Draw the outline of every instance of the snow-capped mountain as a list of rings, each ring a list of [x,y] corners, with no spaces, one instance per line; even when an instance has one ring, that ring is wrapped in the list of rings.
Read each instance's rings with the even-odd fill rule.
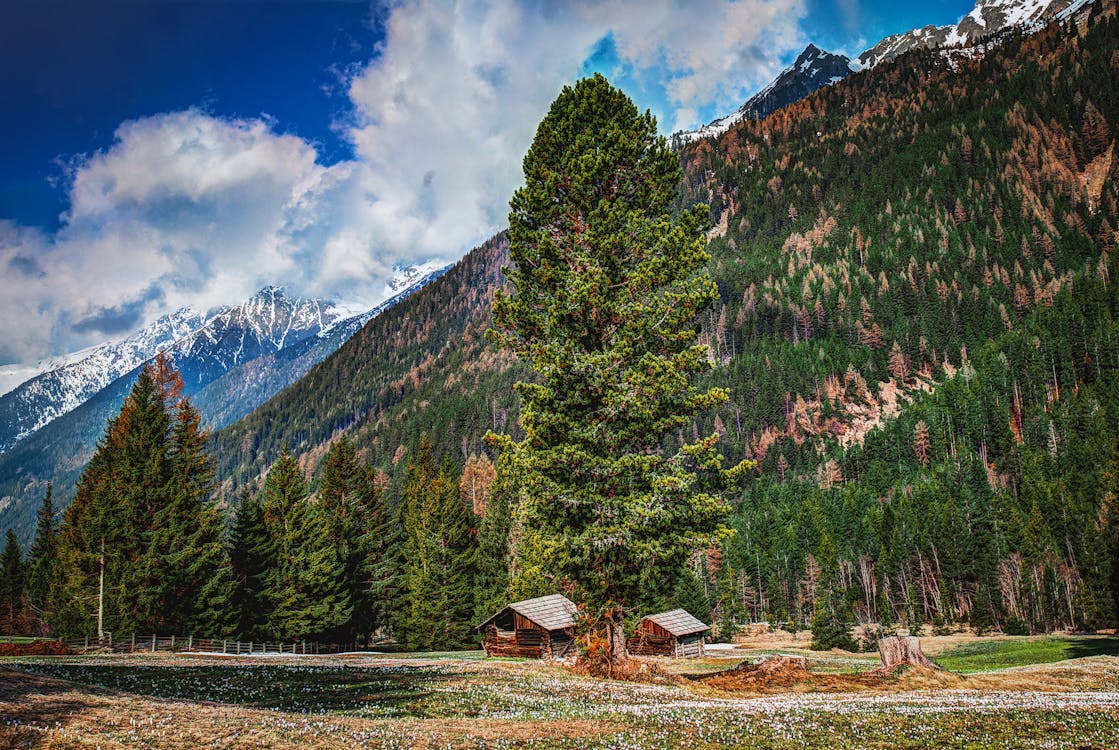
[[[289,296],[282,288],[268,286],[239,305],[217,311],[208,320],[158,350],[167,352],[184,377],[184,391],[200,409],[209,427],[219,427],[237,420],[307,373],[310,368],[327,357],[372,318],[438,278],[445,269],[423,267],[402,269],[393,279],[400,291],[372,308],[353,313],[362,306],[338,304]],[[48,482],[53,482],[55,501],[63,507],[73,494],[74,484],[104,430],[107,420],[118,412],[147,357],[68,412],[42,425],[5,451],[0,451],[0,528],[10,526],[27,535],[34,527],[34,514]],[[406,276],[411,285],[400,282]]]
[[[956,24],[943,26],[927,26],[887,37],[860,55],[856,62],[860,67],[869,68],[914,49],[968,49],[976,46],[989,37],[1013,30],[1035,31],[1052,20],[1066,17],[1088,4],[1092,0],[977,0],[975,7]]]
[[[791,66],[734,112],[693,131],[681,131],[672,135],[673,146],[678,147],[695,140],[719,135],[743,119],[761,119],[772,112],[807,96],[818,89],[841,80],[851,73],[873,67],[913,49],[942,49],[948,57],[961,54],[969,56],[982,52],[986,46],[997,43],[999,35],[1014,31],[1035,32],[1050,22],[1067,19],[1094,0],[977,0],[975,7],[955,25],[929,26],[886,37],[852,61],[844,56],[825,52],[810,44]]]
[[[239,305],[217,309],[205,319],[197,310],[188,307],[165,316],[123,340],[94,346],[65,356],[27,366],[8,366],[9,373],[24,372],[30,378],[0,397],[0,453],[10,449],[17,442],[75,408],[161,352],[166,350],[182,373],[187,394],[197,392],[226,373],[261,356],[278,352],[312,336],[325,336],[342,324],[351,334],[376,313],[425,283],[442,268],[437,264],[396,268],[382,295],[388,299],[370,310],[366,305],[341,305],[327,301],[289,297],[281,287],[267,286]],[[332,344],[336,348],[344,338]]]
[[[282,287],[267,286],[239,305],[222,311],[210,318],[203,326],[181,338],[165,350],[182,374],[187,393],[192,393],[240,364],[295,344],[304,339],[322,332],[346,316],[346,311],[329,302],[288,296]]]
[[[6,450],[23,437],[84,402],[107,385],[202,325],[204,320],[198,310],[188,307],[165,316],[125,339],[91,347],[26,368],[37,374],[0,397],[0,452]]]
[[[776,79],[752,97],[733,113],[718,119],[695,131],[684,131],[673,135],[673,142],[677,146],[697,139],[719,135],[741,120],[748,119],[761,119],[778,109],[805,97],[823,86],[832,84],[844,78],[855,70],[846,56],[830,53],[809,44],[792,65],[781,72]]]
[[[387,282],[386,291],[391,296],[410,291],[414,291],[418,284],[424,286],[443,272],[447,268],[446,264],[440,261],[435,261],[423,264],[405,267],[397,265],[393,269],[393,277]],[[378,306],[378,310],[392,304],[394,300],[390,299]]]

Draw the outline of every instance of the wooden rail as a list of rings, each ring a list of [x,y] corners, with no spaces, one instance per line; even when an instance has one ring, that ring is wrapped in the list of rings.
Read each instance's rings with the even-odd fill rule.
[[[167,652],[184,652],[238,655],[265,654],[329,654],[356,650],[360,647],[356,643],[328,644],[313,641],[281,642],[245,641],[225,639],[196,638],[192,636],[160,636],[156,634],[136,634],[123,637],[110,635],[101,639],[90,637],[65,639],[61,641],[73,650],[81,653],[95,651],[114,653]]]

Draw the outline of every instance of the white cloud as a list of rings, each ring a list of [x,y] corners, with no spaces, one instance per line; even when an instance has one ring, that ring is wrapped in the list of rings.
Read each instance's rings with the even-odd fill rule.
[[[386,37],[375,58],[352,76],[349,91],[353,111],[338,115],[355,151],[354,160],[324,167],[312,145],[260,119],[227,120],[193,109],[122,123],[110,149],[76,160],[70,174],[69,208],[62,228],[51,237],[0,221],[0,362],[32,360],[126,333],[162,313],[190,303],[200,309],[240,300],[268,282],[288,285],[297,293],[376,302],[394,265],[453,259],[505,225],[509,197],[521,179],[521,163],[537,124],[563,85],[574,82],[595,48],[609,38],[617,55],[614,80],[672,129],[700,124],[698,118],[727,113],[771,78],[804,43],[797,28],[805,0],[601,1],[550,2],[401,0],[384,7]]]
[[[506,1],[444,3],[437,0],[417,0],[393,5],[383,52],[354,78],[349,92],[357,114],[349,133],[356,147],[370,204],[368,218],[382,244],[402,253],[408,248],[423,253],[465,248],[504,226],[509,196],[521,180],[521,163],[537,124],[562,86],[573,81],[596,45],[607,36],[613,41],[623,84],[631,83],[652,96],[639,104],[662,110],[672,129],[698,125],[697,114],[706,108],[725,115],[778,73],[782,58],[804,46],[797,24],[804,11],[803,0],[756,0],[655,3],[639,0],[603,3],[592,0],[531,4]]]

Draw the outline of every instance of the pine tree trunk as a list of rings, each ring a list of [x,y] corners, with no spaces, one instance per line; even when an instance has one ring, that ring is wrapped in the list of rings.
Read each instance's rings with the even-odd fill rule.
[[[881,660],[885,668],[890,668],[900,664],[908,664],[931,668],[937,668],[924,654],[920,645],[919,638],[915,636],[894,636],[878,639],[878,648]]]

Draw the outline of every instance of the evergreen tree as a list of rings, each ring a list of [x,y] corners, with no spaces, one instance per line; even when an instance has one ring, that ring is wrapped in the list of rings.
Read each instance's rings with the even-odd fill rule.
[[[838,577],[838,562],[836,548],[829,536],[825,533],[818,548],[816,558],[819,563],[821,572],[811,621],[812,641],[811,648],[815,650],[827,650],[833,648],[840,648],[853,651],[857,648],[848,632],[851,622],[849,611]]]
[[[0,555],[0,614],[5,632],[10,635],[19,634],[24,623],[26,592],[26,572],[21,546],[14,532],[8,528],[4,549]]]
[[[391,584],[398,579],[395,567],[389,568],[398,538],[395,521],[391,516],[377,471],[366,467],[359,487],[356,549],[359,556],[355,567],[353,592],[355,609],[354,622],[356,631],[364,636],[366,645],[379,632],[389,626],[390,605],[396,590]]]
[[[147,559],[147,568],[151,577],[147,589],[148,609],[157,615],[156,629],[174,633],[218,637],[232,635],[236,616],[233,609],[233,576],[221,539],[224,523],[221,515],[210,501],[215,488],[213,465],[206,449],[207,434],[201,427],[201,415],[186,398],[177,405],[169,452],[168,498],[156,516]]]
[[[693,550],[705,548],[726,534],[727,507],[721,495],[747,466],[722,472],[715,436],[688,444],[673,454],[661,449],[664,439],[728,397],[723,389],[698,390],[689,381],[710,367],[706,346],[696,344],[696,317],[718,297],[715,285],[703,270],[708,258],[704,248],[705,206],[692,207],[674,220],[670,211],[681,174],[679,159],[656,134],[655,120],[598,75],[564,88],[540,126],[524,162],[525,184],[512,198],[509,229],[512,293],[494,295],[495,339],[528,361],[539,377],[536,383],[519,382],[525,440],[492,438],[502,453],[508,453],[526,497],[520,509],[529,524],[557,543],[548,565],[556,576],[573,582],[611,644],[611,659],[624,656],[623,615],[640,597],[640,571],[651,565],[678,568]]]
[[[272,538],[265,523],[263,509],[259,500],[246,489],[235,512],[229,539],[229,553],[234,581],[233,608],[237,618],[236,632],[240,638],[247,640],[263,640],[268,636],[267,623],[269,607],[267,596],[270,575],[277,558]]]
[[[51,581],[54,575],[57,552],[57,535],[52,498],[52,485],[48,483],[47,489],[37,515],[37,522],[34,540],[28,556],[28,597],[30,606],[35,617],[41,621],[45,620]]]
[[[452,479],[447,468],[436,468],[432,444],[424,433],[414,458],[409,460],[402,518],[406,542],[405,565],[405,580],[408,609],[405,622],[404,640],[411,648],[424,649],[461,647],[472,642],[473,588],[475,552],[469,519],[470,515],[460,498],[457,481]]]
[[[51,627],[63,635],[139,631],[150,629],[159,617],[148,608],[152,601],[148,587],[151,582],[144,563],[151,541],[155,516],[165,504],[169,477],[168,444],[169,419],[165,399],[174,398],[177,384],[162,360],[143,368],[117,416],[111,419],[93,457],[84,470],[59,533],[57,579],[51,591]]]
[[[315,512],[308,500],[307,488],[296,460],[286,449],[267,475],[262,492],[262,502],[265,525],[272,540],[273,561],[265,596],[270,606],[267,628],[271,637],[281,640],[337,638],[352,614],[352,605],[345,585],[343,564],[328,538],[327,526],[320,514]]]
[[[371,490],[362,486],[367,476],[359,465],[351,442],[345,435],[332,444],[324,465],[322,482],[318,495],[317,511],[322,517],[327,540],[332,545],[343,565],[343,577],[352,606],[352,617],[343,627],[345,639],[353,639],[360,633],[368,636],[373,625],[373,604],[368,588],[367,560],[369,556],[367,546],[373,540],[366,533],[368,529],[370,505],[375,508],[376,499],[370,496]]]
[[[698,619],[706,624],[711,624],[711,609],[707,593],[703,583],[697,575],[689,568],[684,568],[677,579],[671,595],[671,602],[674,608],[682,608]]]
[[[507,604],[509,600],[510,535],[512,524],[510,497],[512,492],[505,461],[499,459],[495,478],[489,489],[478,533],[477,569],[474,585],[474,621],[482,621]]]

